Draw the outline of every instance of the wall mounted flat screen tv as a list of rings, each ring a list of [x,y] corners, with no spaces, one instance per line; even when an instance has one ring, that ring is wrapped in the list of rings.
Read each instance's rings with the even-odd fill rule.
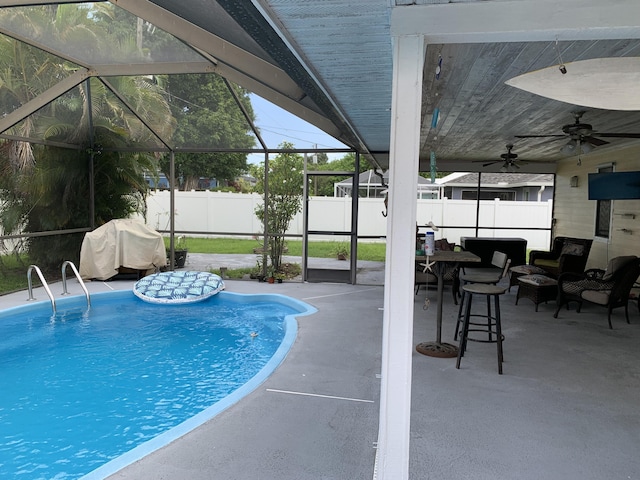
[[[635,199],[640,199],[640,171],[634,171],[630,172],[588,173],[588,198],[591,200],[612,200]]]

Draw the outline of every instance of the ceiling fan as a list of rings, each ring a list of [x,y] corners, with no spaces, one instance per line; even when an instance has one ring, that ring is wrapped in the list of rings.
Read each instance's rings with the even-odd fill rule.
[[[563,134],[533,135],[516,135],[515,138],[547,138],[551,137],[564,138],[569,137],[570,141],[566,145],[562,147],[562,152],[567,154],[578,153],[587,153],[595,147],[601,146],[610,143],[597,137],[613,138],[640,138],[640,133],[602,133],[594,131],[592,125],[581,122],[581,118],[585,111],[574,111],[573,114],[575,119],[574,123],[565,125],[562,128]]]
[[[513,144],[507,144],[506,146],[507,152],[500,155],[501,159],[487,162],[483,163],[482,167],[486,167],[496,163],[503,162],[503,166],[501,168],[501,172],[506,172],[512,170],[511,166],[518,170],[521,167],[515,161],[518,156],[516,153],[512,153]]]

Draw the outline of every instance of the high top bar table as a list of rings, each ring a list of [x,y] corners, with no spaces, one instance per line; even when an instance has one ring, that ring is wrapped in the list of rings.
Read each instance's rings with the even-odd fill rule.
[[[422,354],[435,357],[446,358],[453,358],[457,357],[458,347],[454,345],[442,342],[442,327],[443,287],[443,277],[447,264],[453,263],[457,264],[462,263],[480,263],[481,258],[473,253],[468,251],[455,251],[435,250],[434,255],[426,256],[416,256],[416,260],[422,262],[426,265],[430,265],[433,261],[432,271],[438,280],[437,287],[437,311],[436,316],[437,330],[436,341],[426,342],[422,342],[416,346],[416,351]]]

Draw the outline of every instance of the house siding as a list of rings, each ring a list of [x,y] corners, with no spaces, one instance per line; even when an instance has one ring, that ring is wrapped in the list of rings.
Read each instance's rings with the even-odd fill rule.
[[[555,189],[554,231],[553,235],[571,236],[583,238],[594,238],[595,224],[596,202],[588,199],[588,174],[597,172],[597,167],[614,162],[616,172],[640,170],[640,147],[630,147],[613,151],[597,151],[581,156],[581,165],[578,165],[578,156],[565,160],[558,165]],[[610,258],[622,255],[640,255],[640,200],[613,200],[610,239],[595,238],[586,268],[604,268]],[[578,187],[570,187],[570,179],[574,176],[578,176]],[[627,218],[622,214],[633,214],[636,218]],[[630,230],[631,234],[623,232],[622,229]]]

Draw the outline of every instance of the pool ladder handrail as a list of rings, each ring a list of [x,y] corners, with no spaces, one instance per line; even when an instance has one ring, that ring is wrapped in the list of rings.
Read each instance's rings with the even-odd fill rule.
[[[53,313],[56,314],[56,306],[55,299],[41,271],[37,265],[32,264],[28,268],[27,272],[28,288],[29,298],[26,300],[35,300],[35,298],[33,295],[32,278],[31,280],[32,271],[35,270],[41,282],[43,287],[50,299],[52,305]]]
[[[67,266],[70,266],[74,274],[85,294],[87,301],[88,307],[92,306],[91,305],[90,295],[76,267],[73,262],[69,261],[64,261],[61,268],[63,289],[62,295],[68,295],[66,279],[66,274]]]

